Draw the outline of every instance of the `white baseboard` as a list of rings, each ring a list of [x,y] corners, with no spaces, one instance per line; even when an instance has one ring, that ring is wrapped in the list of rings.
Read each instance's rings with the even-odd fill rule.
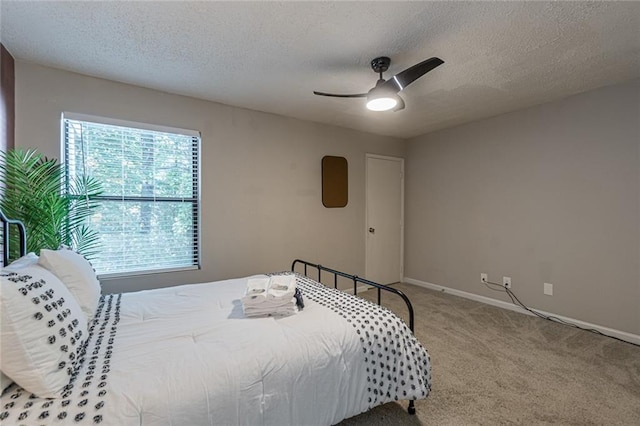
[[[373,287],[365,285],[358,285],[357,288],[357,293],[358,295],[363,292],[365,292],[371,288],[373,288]],[[350,286],[348,287],[338,287],[338,290],[350,294],[354,294],[353,287],[354,286]],[[333,284],[323,283],[321,283],[325,286],[330,288],[334,288]]]
[[[357,287],[357,294],[359,294],[368,290],[373,287],[365,285],[360,285],[358,286]],[[349,287],[351,288],[342,289],[342,291],[346,292],[350,294],[353,294],[353,287]]]
[[[535,315],[512,303],[491,298],[455,289],[434,284],[407,277],[403,277],[403,282],[437,291],[445,292],[457,296],[487,304],[516,312],[533,316]],[[597,330],[604,334],[618,338],[636,344],[640,344],[640,335],[630,333],[567,317],[535,309],[538,312],[544,315],[553,316],[564,321],[577,325],[583,328],[589,328]]]

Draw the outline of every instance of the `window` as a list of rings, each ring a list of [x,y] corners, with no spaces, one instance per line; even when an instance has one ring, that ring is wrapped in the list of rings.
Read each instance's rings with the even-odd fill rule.
[[[100,206],[90,220],[91,225],[100,234],[100,252],[91,262],[99,275],[119,275],[195,268],[199,267],[199,155],[200,137],[198,132],[70,114],[63,115],[64,158],[67,175],[66,190],[75,177],[86,174],[100,180],[103,192],[99,199]]]

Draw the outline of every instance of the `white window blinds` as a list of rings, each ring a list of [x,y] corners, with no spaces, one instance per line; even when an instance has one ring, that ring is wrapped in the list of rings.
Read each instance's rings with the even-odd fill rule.
[[[182,130],[141,128],[138,123],[126,123],[131,126],[107,124],[70,118],[66,114],[63,120],[64,154],[68,191],[70,182],[78,175],[86,174],[101,181],[103,192],[99,198],[100,207],[90,220],[90,224],[100,235],[100,252],[91,262],[99,275],[127,274],[194,268],[199,266],[199,157],[200,137],[196,132]]]

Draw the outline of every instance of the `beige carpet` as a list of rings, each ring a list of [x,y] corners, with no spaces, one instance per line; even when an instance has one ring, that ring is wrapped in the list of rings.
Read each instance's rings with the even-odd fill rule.
[[[411,417],[405,410],[406,402],[386,404],[340,423],[341,426],[368,425],[490,425],[513,424],[531,425],[542,424],[575,425],[640,425],[640,347],[635,346],[533,317],[479,303],[447,294],[405,284],[395,285],[409,296],[415,309],[416,335],[431,354],[433,379],[431,395],[427,399],[416,402],[417,414]],[[399,302],[383,295],[383,303],[399,314],[407,311]],[[370,291],[362,294],[372,300],[375,292]]]

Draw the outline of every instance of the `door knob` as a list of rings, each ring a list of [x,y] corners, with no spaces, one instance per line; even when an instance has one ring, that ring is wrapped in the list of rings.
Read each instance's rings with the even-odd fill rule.
[[[370,227],[368,231],[370,232],[368,233],[373,233],[371,234],[375,233],[375,228]]]

